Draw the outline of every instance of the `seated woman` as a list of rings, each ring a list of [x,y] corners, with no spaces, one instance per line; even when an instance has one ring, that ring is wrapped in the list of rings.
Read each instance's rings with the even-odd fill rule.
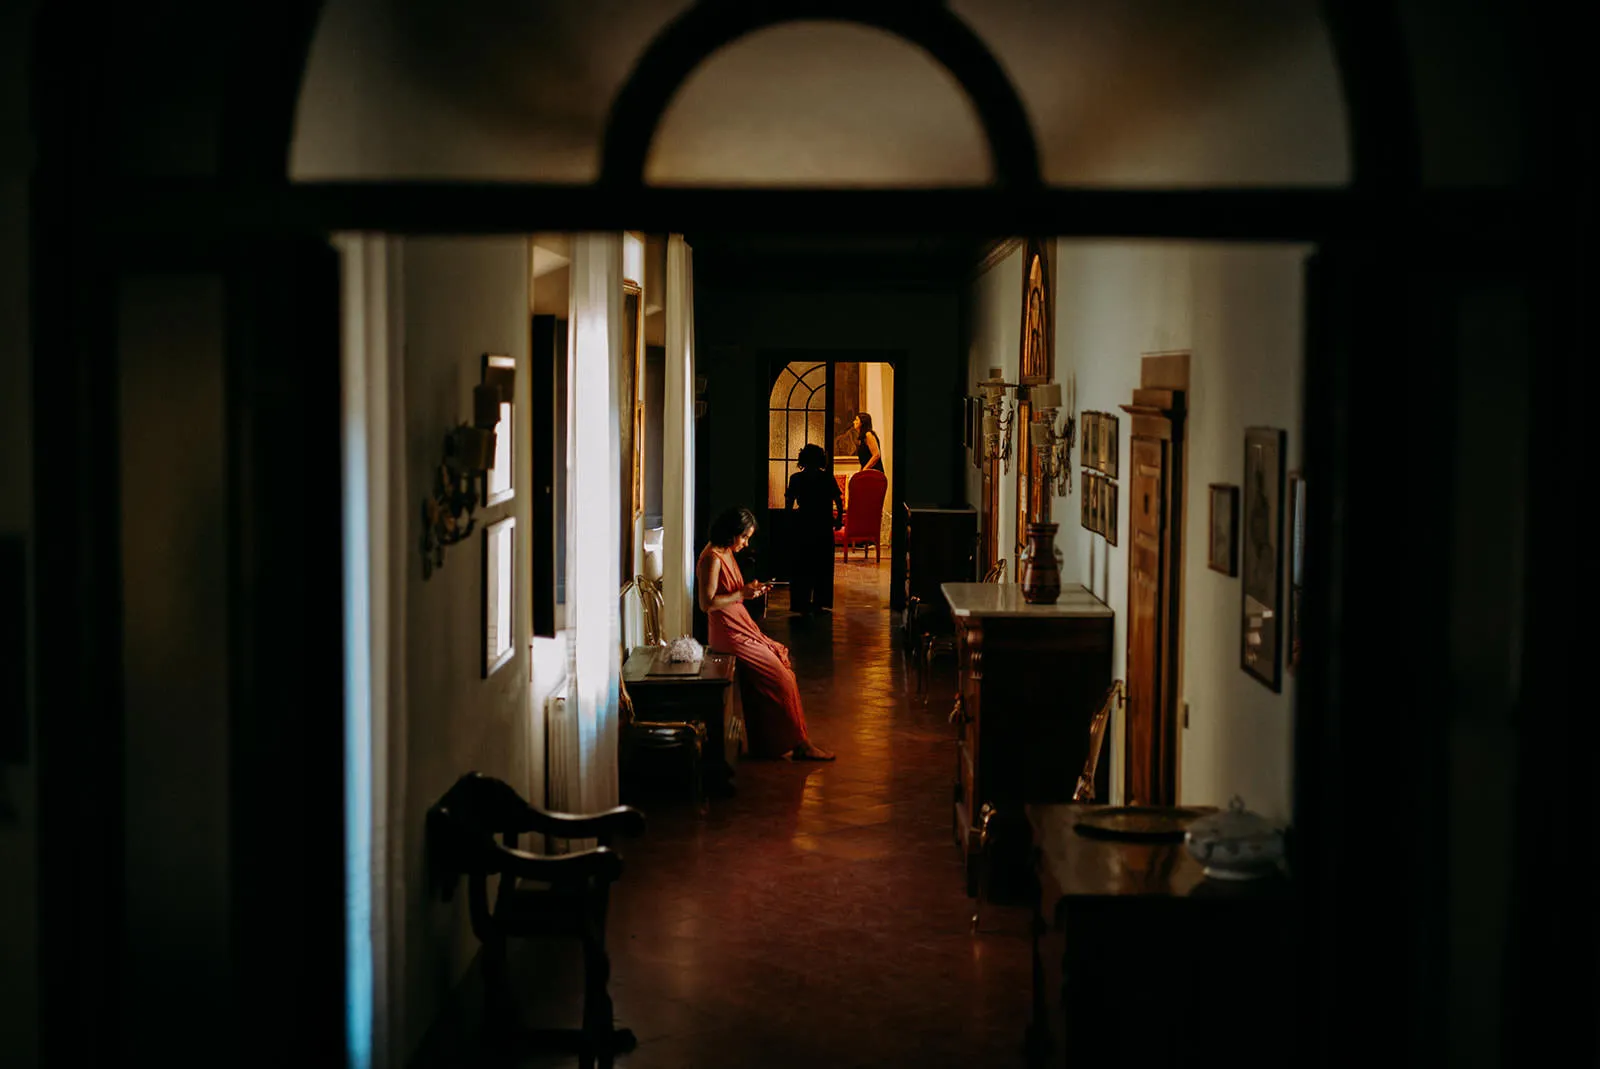
[[[709,543],[700,554],[697,565],[697,601],[707,614],[710,649],[731,653],[737,658],[747,735],[752,756],[832,761],[835,755],[811,742],[787,648],[764,635],[742,603],[763,594],[769,585],[756,580],[745,583],[734,555],[745,548],[757,525],[750,510],[736,506],[723,512],[712,524]]]

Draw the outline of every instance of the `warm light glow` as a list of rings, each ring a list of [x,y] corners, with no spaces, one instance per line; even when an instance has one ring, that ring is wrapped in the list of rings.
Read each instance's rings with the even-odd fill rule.
[[[645,242],[642,236],[629,232],[623,236],[623,253],[622,275],[623,279],[636,283],[642,288],[645,280]]]
[[[618,548],[620,544],[620,424],[614,382],[621,344],[622,243],[616,235],[588,234],[573,236],[570,322],[574,325],[570,375],[573,391],[568,453],[572,538],[570,600],[573,619],[579,747],[579,802],[588,809],[604,808],[616,803],[616,723],[620,636]]]

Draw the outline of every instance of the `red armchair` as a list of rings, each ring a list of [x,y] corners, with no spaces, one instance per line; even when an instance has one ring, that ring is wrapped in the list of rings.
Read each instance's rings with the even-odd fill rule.
[[[881,561],[880,533],[883,503],[887,488],[887,479],[884,473],[874,468],[856,472],[850,479],[844,527],[834,532],[835,545],[843,548],[847,561],[851,547],[859,546],[863,547],[863,560],[866,560],[866,547],[872,546],[875,564]]]

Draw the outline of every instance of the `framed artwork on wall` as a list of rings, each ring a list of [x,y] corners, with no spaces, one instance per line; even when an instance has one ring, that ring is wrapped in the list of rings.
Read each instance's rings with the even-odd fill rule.
[[[483,505],[489,506],[510,500],[515,494],[514,461],[517,429],[514,406],[516,359],[510,355],[485,353],[482,357],[479,386],[474,390],[474,423],[481,428],[492,428],[495,433],[493,458],[483,486]]]
[[[1096,480],[1100,489],[1100,505],[1099,510],[1101,532],[1110,546],[1117,546],[1118,514],[1118,485],[1113,479],[1098,475]]]
[[[1295,671],[1300,663],[1303,575],[1305,550],[1304,539],[1307,520],[1305,508],[1305,480],[1300,472],[1291,472],[1288,477],[1289,533],[1289,634],[1287,664],[1290,671]]]
[[[1081,465],[1087,469],[1098,469],[1097,450],[1099,439],[1097,425],[1100,414],[1092,411],[1082,413],[1081,426],[1080,457]]]
[[[485,528],[483,534],[482,598],[484,658],[481,676],[486,679],[513,658],[515,652],[514,635],[514,605],[515,517],[508,517]]]
[[[1210,507],[1209,520],[1208,565],[1210,569],[1230,577],[1238,575],[1238,515],[1239,487],[1229,484],[1209,484]]]
[[[1247,428],[1245,439],[1245,468],[1242,501],[1242,544],[1241,667],[1275,692],[1281,691],[1282,590],[1283,559],[1282,546],[1284,482],[1283,460],[1287,434],[1279,428]]]

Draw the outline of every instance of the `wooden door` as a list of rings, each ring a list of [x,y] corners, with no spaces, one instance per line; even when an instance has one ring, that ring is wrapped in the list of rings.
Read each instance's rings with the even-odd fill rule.
[[[1127,804],[1166,805],[1176,804],[1178,617],[1181,550],[1181,442],[1182,392],[1167,390],[1135,390],[1134,404],[1121,407],[1133,416],[1128,493],[1129,562],[1128,567],[1125,751],[1125,792]]]

